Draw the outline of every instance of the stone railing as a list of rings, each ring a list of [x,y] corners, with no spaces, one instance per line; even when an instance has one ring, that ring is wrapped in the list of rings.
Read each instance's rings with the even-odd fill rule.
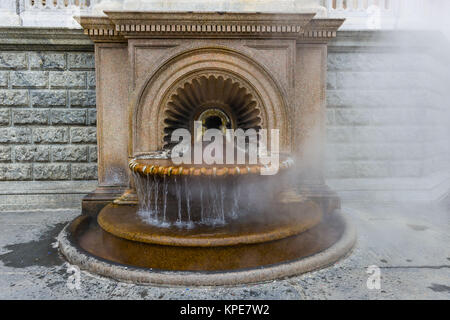
[[[342,30],[398,29],[419,28],[430,25],[430,21],[437,20],[433,18],[441,12],[450,11],[450,1],[446,0],[277,0],[277,8],[285,7],[290,5],[294,8],[322,5],[322,12],[332,18],[347,18]],[[5,26],[58,27],[81,28],[72,16],[94,14],[100,12],[95,8],[107,7],[106,2],[112,3],[114,9],[123,8],[124,0],[0,0],[0,25]],[[147,6],[173,10],[178,9],[183,10],[184,6],[203,8],[202,4],[191,4],[202,2],[198,0],[177,0],[164,2],[160,0],[140,0]],[[209,0],[208,5],[208,10],[213,7],[221,10],[225,8],[231,9],[243,6],[248,9],[252,7],[251,2],[245,0],[245,6],[237,0]],[[255,0],[255,6],[262,6],[262,8],[270,8],[270,2],[275,0]],[[127,0],[127,4],[135,9],[139,0]]]
[[[72,18],[75,16],[90,14],[94,5],[97,0],[22,0],[22,6],[20,11],[20,16],[23,26],[28,26],[32,27],[36,26],[51,27],[59,27],[80,28],[79,24]]]
[[[430,19],[437,14],[437,12],[445,7],[449,10],[448,1],[436,0],[326,0],[325,5],[327,9],[329,17],[342,18],[347,18],[343,28],[348,30],[387,29],[398,29],[421,28],[430,26]]]
[[[396,23],[396,10],[400,1],[396,1],[395,8],[392,1],[384,0],[326,0],[326,6],[329,17],[338,18],[346,17],[345,28],[348,29],[371,29],[394,28]]]

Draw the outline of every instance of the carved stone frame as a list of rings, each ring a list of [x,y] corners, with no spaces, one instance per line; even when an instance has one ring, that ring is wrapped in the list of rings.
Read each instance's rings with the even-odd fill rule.
[[[263,128],[268,130],[275,129],[280,129],[280,151],[290,152],[291,148],[291,136],[287,108],[286,97],[271,75],[260,65],[250,58],[236,51],[225,48],[211,47],[205,47],[184,52],[163,62],[158,70],[150,75],[141,87],[137,89],[131,100],[130,117],[130,143],[131,147],[129,156],[159,150],[163,147],[164,127],[164,112],[168,101],[174,92],[186,82],[203,75],[211,75],[229,77],[238,82],[250,92],[257,101],[261,113]]]

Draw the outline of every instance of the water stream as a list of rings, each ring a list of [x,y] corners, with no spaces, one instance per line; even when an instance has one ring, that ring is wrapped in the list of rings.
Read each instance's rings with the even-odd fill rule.
[[[242,187],[237,179],[225,179],[206,177],[154,176],[150,176],[144,177],[138,174],[133,174],[139,203],[139,214],[144,221],[150,224],[161,226],[169,226],[173,225],[185,228],[192,228],[195,224],[214,225],[223,225],[232,220],[238,218],[249,204],[247,197],[244,198],[245,205],[241,204]]]

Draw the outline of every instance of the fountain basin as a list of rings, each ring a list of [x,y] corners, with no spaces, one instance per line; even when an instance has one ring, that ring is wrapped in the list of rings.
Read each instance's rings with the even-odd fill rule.
[[[132,240],[140,234],[139,239],[145,242],[168,237],[155,231],[151,226],[167,227],[176,225],[187,229],[205,225],[212,227],[209,232],[214,233],[214,227],[233,223],[234,227],[227,230],[236,229],[233,233],[248,235],[245,231],[247,226],[275,223],[274,226],[280,226],[281,219],[284,219],[284,229],[281,233],[271,232],[276,227],[265,227],[272,238],[274,234],[293,234],[293,230],[300,230],[304,227],[296,223],[298,215],[292,210],[282,210],[290,213],[286,215],[280,215],[275,219],[271,218],[278,210],[277,205],[287,207],[278,201],[278,196],[287,187],[279,187],[275,190],[274,185],[287,184],[286,169],[292,166],[294,162],[287,154],[279,154],[279,168],[274,175],[264,175],[263,170],[267,169],[267,165],[246,163],[240,164],[189,164],[175,165],[166,150],[137,156],[128,163],[133,176],[139,210],[128,213],[120,208],[107,210],[108,214],[99,214],[100,225],[113,234],[124,234],[126,228],[127,238]],[[129,204],[119,199],[113,203],[119,205]],[[261,236],[248,237],[256,241]],[[320,215],[310,220],[319,221]],[[249,222],[237,228],[244,220]],[[123,211],[122,215],[113,213],[117,211]],[[209,239],[215,243],[219,240]]]
[[[212,176],[216,177],[229,176],[252,175],[260,175],[266,166],[259,164],[246,164],[238,165],[232,164],[210,165],[198,164],[200,165],[192,164],[174,165],[171,159],[144,159],[134,158],[129,163],[129,167],[133,172],[145,177],[152,176],[193,176],[197,177],[202,176]],[[282,155],[280,162],[279,169],[283,170],[291,167],[294,163],[292,159],[285,155]]]
[[[271,280],[313,270],[329,265],[348,253],[353,245],[355,237],[345,218],[339,214],[339,198],[326,187],[323,175],[326,102],[325,98],[327,42],[336,36],[343,19],[313,19],[314,13],[305,13],[143,12],[115,11],[100,17],[82,17],[79,22],[95,43],[97,77],[96,82],[98,118],[99,188],[83,200],[83,215],[66,227],[59,237],[60,249],[68,261],[92,272],[122,280],[142,283],[194,285],[236,284]],[[174,165],[167,155],[169,150],[187,157],[194,145],[194,159],[211,129],[224,133],[228,143],[230,130],[244,130],[249,139],[245,146],[237,144],[238,150],[253,156],[263,154],[270,145],[271,156],[280,154],[280,173],[263,176],[264,163],[224,165],[214,161],[222,148],[206,146],[202,155],[206,163],[214,162],[218,165]],[[251,130],[267,134],[267,140],[260,143],[263,153],[250,148]],[[193,136],[178,143],[179,128]],[[290,154],[295,161],[295,168],[289,169],[291,162],[280,153]]]
[[[251,244],[278,240],[299,234],[319,224],[322,218],[322,213],[318,205],[311,201],[295,204],[286,204],[271,208],[267,212],[256,215],[251,215],[245,219],[235,220],[222,226],[198,225],[194,228],[181,230],[177,226],[168,227],[160,227],[146,223],[138,214],[136,206],[126,206],[110,205],[101,211],[98,217],[98,224],[102,229],[119,238],[146,243],[173,246],[198,247],[209,247],[228,246],[244,244]],[[273,214],[277,208],[280,214]]]
[[[348,254],[354,245],[356,234],[346,218],[337,211],[324,217],[318,225],[297,235],[278,240],[252,244],[242,244],[233,246],[205,247],[166,246],[127,240],[113,235],[103,230],[93,218],[88,216],[81,216],[66,227],[59,237],[61,251],[68,261],[98,274],[122,280],[143,283],[181,285],[225,285],[266,281],[302,273],[328,266]]]

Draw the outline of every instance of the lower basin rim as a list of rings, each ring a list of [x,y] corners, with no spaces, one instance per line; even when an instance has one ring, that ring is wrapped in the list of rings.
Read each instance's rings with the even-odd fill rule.
[[[218,272],[180,271],[153,271],[155,270],[122,265],[90,255],[73,243],[69,229],[71,222],[62,230],[58,237],[59,248],[64,257],[72,264],[77,265],[82,269],[99,275],[130,283],[179,286],[205,286],[234,285],[263,282],[298,275],[320,269],[331,265],[350,253],[356,241],[357,235],[354,227],[347,217],[337,210],[331,214],[339,215],[344,225],[344,230],[340,239],[330,247],[314,255],[297,260],[270,266],[245,270]]]

